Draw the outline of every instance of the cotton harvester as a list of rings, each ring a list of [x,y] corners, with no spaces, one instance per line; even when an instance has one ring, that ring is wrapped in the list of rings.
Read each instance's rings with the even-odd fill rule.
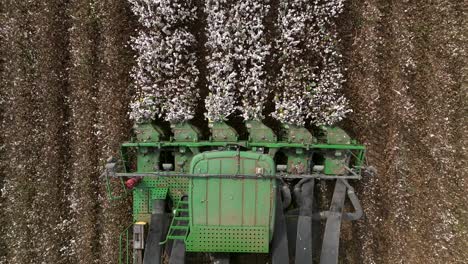
[[[154,124],[139,124],[134,128],[135,138],[121,146],[121,159],[109,159],[105,172],[107,186],[111,196],[114,189],[110,184],[117,179],[133,197],[133,223],[121,236],[120,262],[140,264],[159,263],[185,263],[190,252],[204,253],[215,263],[229,263],[237,253],[263,254],[270,258],[271,263],[338,263],[340,229],[342,220],[358,220],[362,214],[360,203],[348,181],[360,179],[364,169],[365,147],[356,143],[342,129],[334,127],[322,127],[313,134],[307,128],[284,125],[281,135],[277,135],[268,127],[261,122],[249,121],[246,125],[249,137],[241,140],[235,130],[224,122],[210,123],[210,138],[202,139],[199,129],[188,123],[172,124],[170,136]],[[317,182],[326,180],[336,182],[329,210],[319,211],[317,205]],[[347,196],[352,209],[347,213],[344,209]],[[324,237],[322,243],[316,244],[317,230],[321,233],[318,238]],[[325,224],[324,230],[320,231],[321,219]]]

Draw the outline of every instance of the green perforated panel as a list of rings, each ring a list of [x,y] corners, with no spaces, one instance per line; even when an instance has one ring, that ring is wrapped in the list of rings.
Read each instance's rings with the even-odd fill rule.
[[[265,227],[253,227],[245,226],[241,227],[231,226],[193,226],[185,242],[187,251],[192,252],[236,252],[259,253],[268,253],[269,247],[269,230]]]
[[[134,215],[142,214],[146,214],[150,213],[149,208],[149,200],[148,189],[147,189],[138,188],[133,191],[133,205]]]
[[[166,188],[135,188],[133,194],[133,215],[135,221],[148,221],[149,217],[151,213],[151,206],[152,206],[151,202],[156,199],[164,199],[167,197],[168,189]]]
[[[188,194],[189,184],[189,180],[188,178],[178,177],[166,177],[165,180],[170,192],[169,193],[170,196],[173,201],[179,201],[183,195],[187,195]]]
[[[150,197],[152,198],[149,200],[155,200],[166,199],[168,191],[168,188],[152,188],[154,189],[149,189]]]
[[[182,177],[145,177],[139,185],[138,188],[151,188],[149,189],[158,188],[167,188],[170,196],[174,202],[180,200],[181,196],[186,195],[188,192],[189,179]]]
[[[161,177],[155,178],[145,177],[133,192],[133,213],[135,221],[149,221],[149,216],[151,213],[151,202],[155,199],[165,199],[168,194],[173,201],[179,201],[184,194],[185,196],[188,192],[189,179],[181,177]]]

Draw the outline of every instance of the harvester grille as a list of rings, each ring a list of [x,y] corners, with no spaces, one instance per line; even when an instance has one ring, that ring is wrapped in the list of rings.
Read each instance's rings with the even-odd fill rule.
[[[269,231],[267,227],[249,227],[245,226],[241,227],[229,226],[193,226],[191,229],[186,241],[186,247],[187,251],[196,252],[235,252],[258,253],[268,253],[269,245]]]

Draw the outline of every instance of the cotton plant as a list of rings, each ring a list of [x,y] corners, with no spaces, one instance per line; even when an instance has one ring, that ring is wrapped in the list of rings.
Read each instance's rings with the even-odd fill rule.
[[[180,0],[127,0],[130,2],[132,11],[137,17],[140,24],[146,28],[156,30],[161,30],[165,33],[169,32],[171,27],[173,27],[181,23],[190,22],[195,18],[195,2],[190,0],[186,1]],[[164,31],[166,28],[167,32]]]
[[[208,64],[208,87],[210,92],[205,101],[207,110],[206,117],[213,121],[224,121],[238,109],[245,120],[261,120],[263,116],[263,108],[268,94],[266,82],[265,63],[271,47],[266,43],[264,21],[269,9],[268,1],[250,0],[233,2],[224,0],[218,1],[209,0],[204,3],[207,16],[207,41],[206,45],[209,54],[207,58]]]
[[[280,79],[277,85],[282,88],[282,92],[276,94],[274,99],[275,105],[275,110],[272,114],[272,116],[282,123],[291,125],[304,126],[306,122],[305,114],[308,110],[309,87],[305,85],[304,79],[313,74],[312,69],[299,64],[299,65],[289,61],[289,62],[283,64],[281,70]]]
[[[279,51],[279,61],[282,66],[279,78],[276,85],[282,90],[275,95],[275,110],[271,115],[283,123],[302,126],[308,121],[315,125],[331,125],[343,119],[345,115],[349,112],[347,100],[340,93],[344,79],[342,72],[341,57],[337,49],[338,39],[336,35],[334,20],[343,10],[344,0],[336,0],[324,1],[314,0],[312,4],[305,0],[285,1],[280,2],[278,21],[280,36],[276,44]]]
[[[348,106],[348,101],[341,93],[342,87],[345,80],[342,70],[342,56],[338,49],[339,43],[339,39],[336,30],[335,19],[342,13],[344,6],[344,0],[321,1],[315,0],[314,5],[313,18],[314,24],[311,28],[315,41],[314,51],[317,56],[319,64],[317,74],[313,75],[312,81],[309,85],[310,92],[308,98],[309,110],[306,116],[314,125],[332,125],[342,120],[351,110]]]
[[[157,108],[158,104],[156,103],[154,98],[149,97],[143,98],[145,97],[141,97],[140,99],[136,101],[131,103],[130,106],[132,110],[130,113],[130,119],[134,119],[137,123],[141,123],[146,121],[155,119],[159,109]]]
[[[238,87],[241,100],[241,105],[240,110],[244,120],[255,120],[259,121],[264,118],[262,113],[268,94],[265,69],[266,59],[270,51],[270,45],[267,43],[265,33],[264,20],[270,8],[268,1],[260,0],[247,0],[245,1],[239,1],[234,5],[232,9],[234,20],[232,25],[234,34],[235,46],[234,52],[239,71],[239,83]]]
[[[280,1],[278,18],[279,38],[276,43],[281,69],[276,85],[279,88],[275,96],[275,110],[271,115],[281,122],[287,124],[302,126],[305,124],[305,118],[308,108],[308,104],[307,100],[309,93],[307,82],[314,73],[314,69],[307,60],[308,54],[315,44],[314,39],[309,33],[309,24],[313,16],[313,9],[307,0],[299,0],[287,1]]]
[[[309,29],[312,37],[314,45],[312,47],[314,51],[323,54],[324,50],[324,43],[327,48],[336,49],[336,47],[331,46],[327,45],[329,41],[330,34],[336,33],[335,26],[335,19],[343,12],[344,6],[344,0],[314,0],[312,7],[311,5],[312,13],[311,11],[312,16],[310,18],[312,22]]]
[[[313,81],[310,85],[310,92],[308,97],[309,109],[307,116],[311,121],[314,124],[318,126],[323,125],[332,125],[342,120],[351,110],[348,106],[348,101],[341,93],[342,86],[345,81],[342,71],[341,60],[342,56],[336,49],[336,44],[331,40],[336,39],[336,36],[330,36],[329,43],[324,46],[325,48],[323,54],[321,54],[322,64],[318,75],[314,75]]]
[[[224,121],[232,114],[236,111],[236,100],[237,94],[236,90],[239,76],[236,70],[235,54],[234,53],[235,46],[233,33],[232,29],[233,19],[230,13],[230,6],[227,0],[207,0],[205,3],[205,10],[207,17],[207,39],[206,46],[208,53],[207,59],[208,63],[207,67],[208,73],[207,77],[209,93],[205,100],[205,104],[207,111],[205,115],[209,120],[215,122]]]
[[[137,99],[131,104],[130,117],[137,122],[145,122],[159,118],[163,118],[171,123],[184,122],[193,118],[200,97],[196,85],[198,81],[199,71],[196,65],[197,59],[195,52],[196,40],[193,34],[189,32],[189,26],[196,17],[196,9],[193,1],[173,0],[128,0],[132,5],[132,9],[142,26],[136,37],[132,39],[132,47],[136,52],[136,65],[133,70],[132,75],[135,85],[138,89]]]

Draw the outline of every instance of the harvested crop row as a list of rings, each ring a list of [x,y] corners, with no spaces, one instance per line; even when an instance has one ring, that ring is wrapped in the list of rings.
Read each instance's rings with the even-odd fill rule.
[[[128,118],[129,106],[133,90],[129,89],[132,80],[128,73],[133,65],[133,52],[127,47],[133,32],[132,26],[136,23],[131,18],[131,12],[129,6],[123,1],[104,0],[99,2],[99,12],[101,19],[100,23],[101,27],[99,54],[101,63],[100,67],[101,77],[99,83],[97,124],[99,131],[98,138],[100,149],[97,154],[102,165],[108,157],[118,157],[120,143],[128,138],[131,127],[131,123]],[[99,254],[99,263],[115,263],[118,255],[117,236],[131,221],[131,217],[128,213],[130,209],[128,199],[116,201],[109,201],[104,184],[99,183],[99,200],[98,222],[100,251],[106,254]]]
[[[72,3],[69,10],[71,19],[70,38],[70,88],[69,103],[71,112],[70,119],[70,186],[70,206],[72,213],[72,227],[73,237],[71,241],[71,255],[80,263],[97,263],[99,259],[99,232],[97,228],[99,199],[99,159],[98,155],[100,148],[96,137],[100,130],[97,126],[98,94],[99,67],[98,48],[98,18],[96,2],[90,1],[77,1]]]

